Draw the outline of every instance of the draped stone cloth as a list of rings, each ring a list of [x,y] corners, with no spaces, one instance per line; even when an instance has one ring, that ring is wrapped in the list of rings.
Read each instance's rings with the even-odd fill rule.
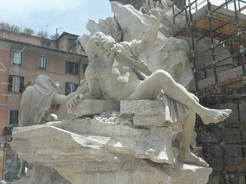
[[[21,105],[21,109],[22,109],[20,125],[21,127],[24,123],[25,126],[30,125],[45,123],[47,121],[49,121],[50,110],[54,96],[59,92],[59,88],[56,83],[55,83],[47,76],[43,75],[39,75],[37,78],[34,86],[29,86],[24,92],[22,96]]]
[[[173,123],[178,122],[182,122],[186,120],[189,114],[189,109],[184,105],[178,102],[173,100],[167,96],[165,95],[163,95],[161,99],[162,99],[165,108],[164,109],[164,115],[165,113],[164,121]]]

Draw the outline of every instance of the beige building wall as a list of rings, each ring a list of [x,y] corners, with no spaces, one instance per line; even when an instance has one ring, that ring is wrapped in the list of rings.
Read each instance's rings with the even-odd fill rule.
[[[16,165],[17,155],[11,151],[11,149],[6,141],[11,140],[9,136],[4,137],[4,126],[9,124],[10,118],[10,111],[15,110],[19,111],[19,119],[20,117],[20,102],[22,93],[26,87],[33,86],[38,75],[42,74],[50,77],[54,82],[59,81],[62,85],[62,89],[59,94],[65,94],[66,82],[73,83],[79,85],[80,80],[84,79],[84,68],[88,63],[88,59],[82,47],[75,41],[78,36],[68,33],[64,33],[55,41],[32,36],[29,36],[0,30],[0,102],[0,110],[1,114],[0,119],[0,144],[3,148],[0,157],[0,180],[3,179],[6,164],[9,166],[8,169],[16,170]],[[10,76],[19,76],[24,77],[24,89],[19,92],[15,92],[9,91]],[[78,73],[77,75],[66,73],[66,63],[67,61],[79,64],[78,65]],[[57,114],[59,119],[61,119],[66,116],[66,106],[64,104],[54,111]],[[46,57],[47,65],[45,70],[38,68],[38,60],[39,56]],[[14,56],[14,51],[21,52],[21,65],[19,66],[13,64]],[[49,48],[45,47],[49,44]],[[1,70],[4,67],[5,71]],[[6,143],[6,150],[4,147]],[[43,43],[47,44],[42,46]]]
[[[57,42],[53,40],[41,38],[36,36],[32,36],[21,34],[15,33],[13,32],[0,30],[0,38],[13,40],[25,43],[30,43],[32,44],[41,46],[43,42],[45,44],[50,44],[50,48],[53,49],[58,49],[57,44]]]
[[[10,43],[0,41],[0,115],[0,127],[4,127],[5,123],[6,125],[8,111],[7,107],[8,95],[8,80],[9,76],[8,75],[9,68],[10,62],[9,64],[10,58],[10,54],[11,44],[8,44]],[[4,136],[4,128],[0,128],[0,136]]]

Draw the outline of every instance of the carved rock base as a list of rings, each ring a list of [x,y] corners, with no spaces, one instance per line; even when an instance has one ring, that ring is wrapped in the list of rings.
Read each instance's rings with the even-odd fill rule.
[[[68,171],[60,171],[60,175],[53,169],[49,167],[38,165],[33,169],[29,171],[28,175],[24,178],[18,181],[14,181],[13,184],[78,184],[153,184],[203,184],[207,183],[209,174],[212,172],[212,168],[206,168],[183,164],[175,163],[173,167],[163,164],[159,164],[157,165],[147,161],[144,161],[144,168],[138,168],[137,170],[134,164],[138,164],[135,159],[128,158],[128,163],[121,163],[122,169],[121,171],[113,171],[109,169],[109,171],[92,170],[84,172],[76,173],[72,173]],[[70,182],[61,176],[68,176],[74,178]],[[123,166],[130,164],[131,169],[125,170]],[[105,163],[103,164],[109,168],[111,167]],[[143,166],[143,162],[139,165]]]
[[[44,184],[55,184],[51,179],[55,177],[60,174],[60,184],[66,184],[70,183],[75,184],[147,184],[151,183],[170,184],[202,184],[207,182],[212,169],[198,166],[183,164],[176,162],[175,155],[175,148],[172,149],[171,142],[173,133],[171,127],[137,128],[133,125],[132,118],[125,118],[117,115],[117,112],[107,113],[93,118],[86,118],[56,122],[51,122],[47,124],[15,128],[13,132],[13,139],[11,146],[18,155],[29,163],[36,165],[35,169],[28,172],[28,177],[18,181],[18,184],[29,184],[33,183]]]

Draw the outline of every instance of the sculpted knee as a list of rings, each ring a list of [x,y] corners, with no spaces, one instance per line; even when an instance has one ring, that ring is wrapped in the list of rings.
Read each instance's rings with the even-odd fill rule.
[[[172,81],[172,79],[171,75],[167,72],[163,70],[157,70],[152,74],[154,75],[156,79],[167,82]]]

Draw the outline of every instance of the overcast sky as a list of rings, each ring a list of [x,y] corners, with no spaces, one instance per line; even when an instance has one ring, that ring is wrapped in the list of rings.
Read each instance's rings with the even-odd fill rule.
[[[88,19],[92,19],[97,20],[106,18],[113,15],[109,1],[110,0],[0,0],[0,22],[8,23],[11,25],[16,25],[22,28],[30,28],[35,31],[35,35],[40,31],[47,31],[48,35],[52,35],[56,32],[56,28],[58,28],[58,33],[60,34],[65,31],[74,34],[81,35],[90,33],[86,29],[86,24]]]

